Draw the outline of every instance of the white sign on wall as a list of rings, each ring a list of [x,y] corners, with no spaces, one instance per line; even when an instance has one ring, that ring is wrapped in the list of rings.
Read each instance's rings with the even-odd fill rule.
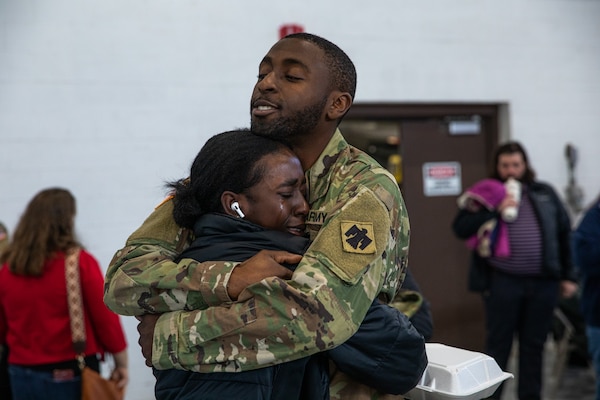
[[[461,179],[461,172],[460,163],[456,162],[432,162],[423,164],[423,178],[424,196],[445,196],[458,195],[462,192]]]

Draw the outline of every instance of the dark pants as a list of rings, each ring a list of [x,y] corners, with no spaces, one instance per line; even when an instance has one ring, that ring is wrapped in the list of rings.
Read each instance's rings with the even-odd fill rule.
[[[557,305],[559,289],[559,280],[528,277],[521,277],[498,272],[492,274],[490,291],[484,295],[484,299],[486,314],[486,353],[494,358],[502,370],[506,370],[515,334],[519,342],[518,383],[518,399],[523,400],[537,400],[541,398],[542,378],[542,358],[545,343],[552,324],[554,309]],[[499,399],[502,391],[502,386],[494,394],[492,398]]]
[[[76,376],[70,379],[61,380],[57,381],[53,376],[53,372],[39,371],[17,366],[9,365],[9,371],[14,400],[76,400],[81,398],[81,376]]]
[[[152,370],[156,378],[155,397],[159,400],[194,400],[198,399],[209,400],[234,399],[257,400],[298,400],[302,399],[319,400],[329,400],[329,381],[328,370],[329,362],[324,352],[315,355],[284,363],[253,370],[241,372],[224,372],[202,373],[172,369],[168,370]]]
[[[81,377],[76,359],[75,360],[51,364],[31,366],[25,366],[9,365],[8,369],[13,398],[15,400],[77,400],[81,399]],[[85,357],[86,365],[99,373],[99,360],[95,355]]]

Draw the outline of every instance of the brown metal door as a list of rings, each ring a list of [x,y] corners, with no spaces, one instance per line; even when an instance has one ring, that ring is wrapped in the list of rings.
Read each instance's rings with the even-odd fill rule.
[[[451,134],[447,120],[440,118],[401,121],[400,131],[404,180],[401,186],[409,214],[411,225],[411,239],[409,255],[409,266],[431,304],[434,323],[433,341],[481,352],[484,345],[484,328],[483,305],[480,296],[467,290],[467,277],[469,254],[463,242],[455,237],[451,229],[452,221],[457,211],[456,194],[443,195],[445,190],[457,191],[456,181],[447,188],[431,188],[425,193],[424,184],[434,182],[444,183],[444,176],[436,181],[436,174],[430,175],[433,171],[440,171],[441,175],[451,167],[459,165],[460,169],[460,191],[486,175],[491,141],[484,131],[486,124],[482,123],[480,133]],[[435,166],[424,170],[423,166]]]
[[[411,223],[411,240],[409,254],[409,267],[431,305],[434,325],[433,341],[476,351],[484,351],[484,326],[483,305],[480,296],[467,290],[467,280],[470,254],[463,242],[454,237],[450,224],[457,212],[456,198],[459,194],[439,195],[444,186],[436,186],[431,190],[431,179],[427,179],[427,194],[424,190],[424,166],[439,165],[429,163],[442,163],[438,171],[445,172],[444,166],[460,166],[460,186],[461,191],[487,175],[487,167],[492,149],[498,138],[500,104],[408,104],[375,103],[371,104],[354,104],[341,126],[342,131],[350,143],[366,151],[383,165],[388,167],[401,179],[400,184],[407,206]],[[443,176],[435,184],[450,183],[449,189],[456,188],[456,181],[444,181]],[[399,152],[401,169],[397,170]]]

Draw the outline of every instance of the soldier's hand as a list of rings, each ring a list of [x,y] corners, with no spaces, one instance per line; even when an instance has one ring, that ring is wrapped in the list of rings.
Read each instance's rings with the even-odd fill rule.
[[[296,264],[301,260],[302,256],[297,254],[281,251],[262,250],[254,256],[243,262],[234,268],[228,283],[227,289],[229,296],[232,300],[236,300],[241,292],[248,286],[269,277],[278,277],[284,279],[290,279],[292,275],[292,271],[280,264]]]
[[[138,343],[140,345],[143,357],[145,358],[145,362],[147,366],[152,367],[152,349],[154,330],[155,326],[160,315],[150,314],[144,314],[146,315],[136,316],[139,322],[137,328],[139,334],[139,338]]]

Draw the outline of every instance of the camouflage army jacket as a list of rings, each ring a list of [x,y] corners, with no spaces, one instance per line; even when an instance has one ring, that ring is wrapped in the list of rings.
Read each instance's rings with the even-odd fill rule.
[[[306,222],[313,241],[289,282],[271,277],[248,287],[233,304],[227,297],[226,284],[235,263],[197,263],[187,259],[176,265],[171,261],[185,245],[185,239],[168,214],[173,207],[167,204],[158,208],[128,240],[127,247],[117,252],[107,272],[105,300],[111,309],[124,315],[181,310],[162,315],[155,328],[153,363],[159,369],[175,368],[203,372],[249,370],[296,359],[335,347],[348,339],[358,328],[374,297],[390,302],[403,278],[406,266],[409,237],[408,216],[398,187],[393,177],[366,154],[348,145],[338,130],[316,163],[307,172],[310,212]]]

